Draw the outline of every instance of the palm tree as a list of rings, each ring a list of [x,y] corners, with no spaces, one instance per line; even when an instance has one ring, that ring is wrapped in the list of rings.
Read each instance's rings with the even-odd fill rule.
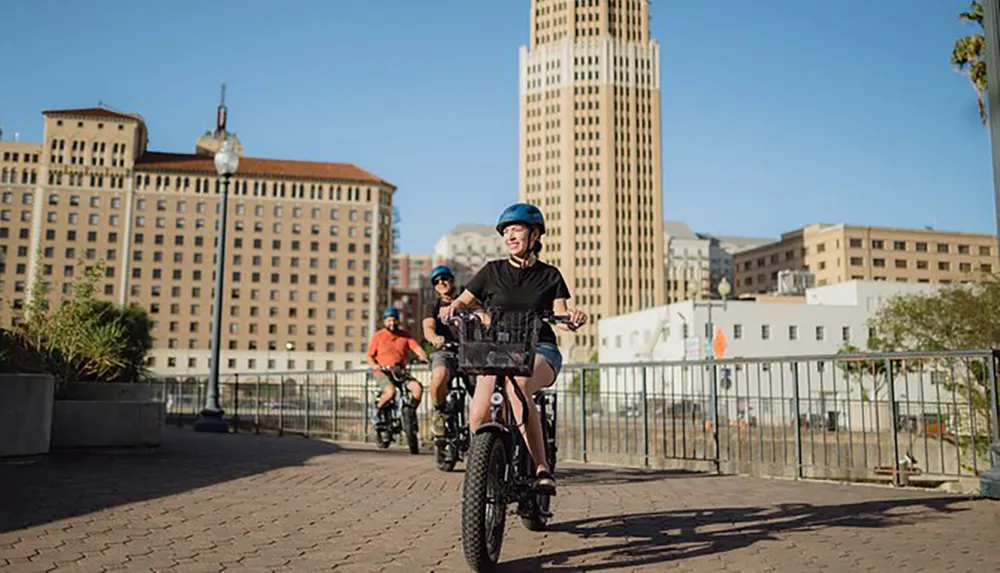
[[[972,1],[968,12],[959,13],[959,20],[964,23],[972,23],[978,27],[979,32],[957,40],[954,46],[951,58],[951,64],[963,73],[968,75],[973,86],[977,93],[977,101],[982,122],[986,124],[988,116],[986,103],[987,81],[987,71],[985,59],[985,39],[982,33],[983,25],[983,7],[980,2]]]

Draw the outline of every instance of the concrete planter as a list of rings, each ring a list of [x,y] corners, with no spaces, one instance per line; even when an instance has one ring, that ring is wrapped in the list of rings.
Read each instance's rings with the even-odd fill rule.
[[[153,401],[153,386],[148,384],[95,383],[74,383],[64,385],[58,400],[95,401],[136,402]]]
[[[53,412],[54,378],[48,375],[26,374],[0,374],[0,457],[27,456],[49,453]]]
[[[52,412],[52,447],[70,448],[77,447],[106,447],[155,446],[161,444],[167,408],[164,403],[153,400],[152,387],[147,385],[131,384],[82,383],[65,385],[60,399],[55,401]]]

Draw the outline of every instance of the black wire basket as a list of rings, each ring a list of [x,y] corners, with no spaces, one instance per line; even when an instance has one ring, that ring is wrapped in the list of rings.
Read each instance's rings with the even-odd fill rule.
[[[487,327],[483,322],[466,318],[451,326],[459,339],[458,358],[458,369],[467,374],[478,375],[495,375],[528,376],[532,375],[538,339],[538,334],[541,321],[536,313],[529,311],[486,311],[490,321]]]

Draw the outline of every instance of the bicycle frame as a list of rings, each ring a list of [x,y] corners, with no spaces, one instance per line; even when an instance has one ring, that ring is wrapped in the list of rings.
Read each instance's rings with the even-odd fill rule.
[[[513,414],[513,403],[507,391],[508,381],[522,407],[522,420],[527,420],[529,403],[520,387],[516,383],[513,377],[505,375],[495,375],[493,387],[490,398],[490,421],[479,426],[474,435],[492,432],[498,433],[503,441],[510,462],[505,469],[503,480],[505,487],[504,503],[510,503],[521,500],[522,495],[530,492],[532,484],[533,462],[528,451],[527,444]],[[546,424],[542,423],[543,444],[551,438],[545,432]],[[536,396],[541,397],[543,393],[539,392]],[[545,415],[544,408],[540,414]]]
[[[396,387],[396,391],[392,400],[386,403],[381,409],[388,414],[387,423],[397,419],[401,419],[401,408],[412,402],[412,394],[408,386],[409,380],[408,376],[398,376],[390,370],[383,370],[390,382]],[[374,403],[377,405],[378,396],[380,398],[383,389],[376,389],[376,399]],[[389,430],[394,435],[400,433],[394,428],[390,426]],[[376,418],[381,410],[376,407]]]

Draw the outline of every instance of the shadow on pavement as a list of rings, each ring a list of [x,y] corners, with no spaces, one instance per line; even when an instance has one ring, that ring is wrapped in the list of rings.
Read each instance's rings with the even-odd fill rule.
[[[592,571],[649,566],[685,559],[739,550],[763,541],[774,540],[780,534],[837,528],[886,528],[934,519],[936,515],[968,511],[951,505],[968,502],[966,498],[950,497],[897,499],[836,505],[787,504],[763,507],[748,507],[683,510],[601,517],[551,524],[549,531],[570,533],[584,539],[607,539],[609,543],[598,547],[582,548],[504,562],[503,571]]]
[[[323,441],[237,434],[201,434],[188,429],[166,428],[162,447],[142,450],[117,450],[57,451],[33,464],[0,463],[0,534],[127,504],[150,500],[287,467],[302,465],[310,459],[339,452],[340,446]]]
[[[656,470],[621,467],[608,467],[592,466],[582,467],[578,466],[566,467],[556,466],[556,479],[563,483],[570,485],[619,485],[654,482],[675,479],[708,478],[719,477],[717,474],[684,470]]]

